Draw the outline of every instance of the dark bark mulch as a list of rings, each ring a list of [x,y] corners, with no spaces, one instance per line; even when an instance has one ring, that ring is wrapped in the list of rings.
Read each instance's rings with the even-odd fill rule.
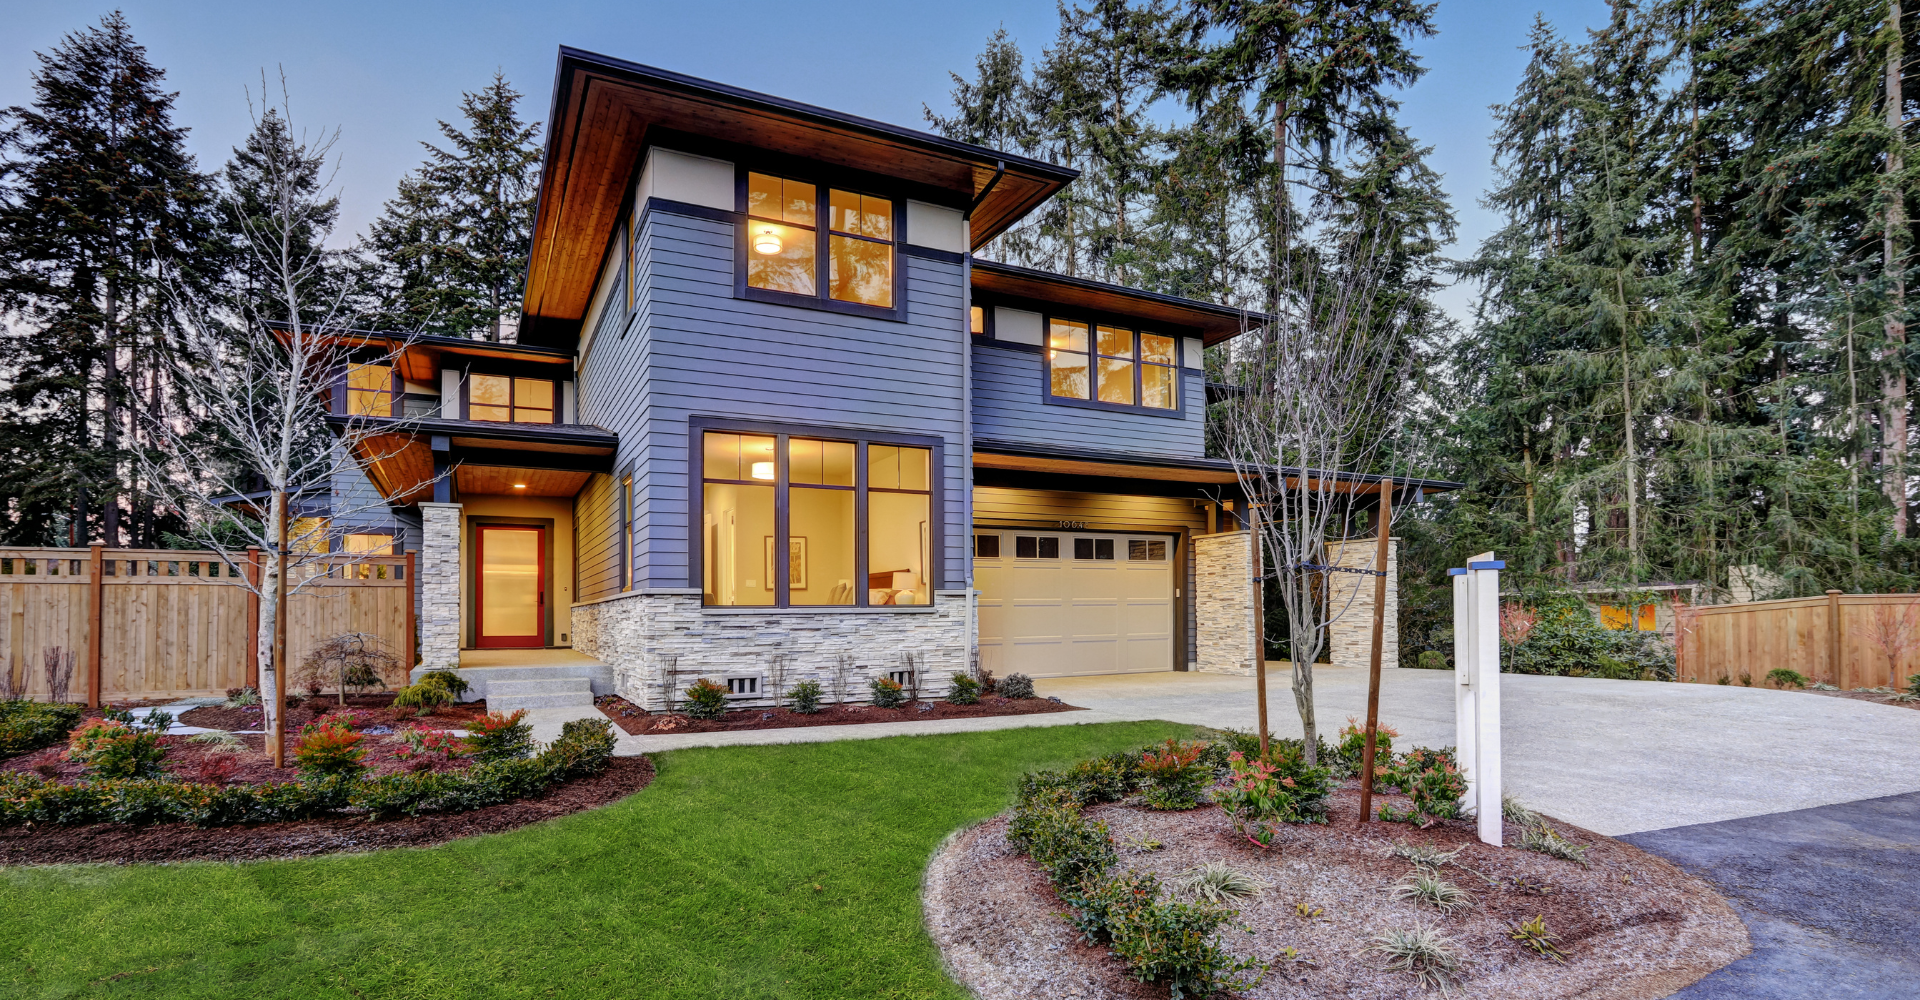
[[[161,765],[169,776],[182,781],[227,785],[280,783],[296,780],[291,754],[297,738],[290,729],[288,743],[289,767],[274,769],[266,749],[266,737],[256,733],[235,736],[246,749],[240,752],[225,751],[183,735],[163,735],[159,742],[166,752]],[[364,731],[359,747],[367,752],[363,761],[370,777],[409,771],[454,771],[470,767],[473,759],[435,754],[404,760],[398,755],[405,747],[396,726],[386,733]],[[86,764],[64,760],[67,744],[61,743],[0,762],[0,770],[33,774],[70,784],[85,779]],[[418,728],[439,728],[438,720],[419,721]]]
[[[1835,691],[1823,691],[1808,689],[1805,693],[1862,701],[1920,710],[1920,700],[1896,700],[1894,696],[1867,689],[1862,689]]]
[[[461,724],[486,715],[485,700],[438,707],[425,717],[416,718],[414,709],[392,709],[393,693],[373,695],[356,695],[347,697],[345,708],[366,710],[382,715],[394,725],[418,724],[447,729],[466,728]],[[234,707],[220,705],[195,708],[182,713],[175,720],[182,725],[231,731],[256,730],[261,728],[263,715],[260,706]],[[337,699],[329,695],[315,698],[289,700],[285,725],[289,733],[297,732],[301,726],[321,716],[342,709]]]
[[[730,711],[719,720],[696,720],[678,713],[651,713],[615,695],[596,698],[596,706],[629,735],[656,735],[670,733],[704,733],[806,727],[1036,714],[1086,710],[1080,707],[1045,699],[1009,699],[986,695],[973,705],[958,705],[943,701],[922,701],[891,709],[862,705],[825,705],[815,714],[799,714],[785,708]]]
[[[645,788],[655,776],[651,761],[644,757],[614,758],[601,774],[564,783],[536,797],[470,811],[375,822],[355,816],[284,823],[205,828],[178,823],[136,827],[120,824],[0,828],[0,864],[135,863],[207,860],[232,861],[295,857],[405,847],[429,846],[468,836],[509,831],[525,825],[608,804]]]

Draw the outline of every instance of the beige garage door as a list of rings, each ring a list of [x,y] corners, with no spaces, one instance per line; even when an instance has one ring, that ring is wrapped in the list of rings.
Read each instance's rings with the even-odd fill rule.
[[[1038,677],[1173,670],[1174,542],[1172,536],[975,529],[975,579],[979,594],[979,622],[982,665],[1000,676],[1016,672]]]

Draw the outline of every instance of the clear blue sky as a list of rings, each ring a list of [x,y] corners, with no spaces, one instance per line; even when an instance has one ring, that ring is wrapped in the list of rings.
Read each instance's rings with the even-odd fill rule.
[[[444,2],[177,2],[130,0],[119,6],[179,97],[175,121],[191,128],[190,146],[205,170],[217,167],[248,131],[247,89],[258,99],[260,74],[285,70],[298,126],[341,128],[339,181],[345,230],[358,231],[377,215],[400,177],[421,162],[420,141],[435,138],[437,119],[456,119],[459,93],[483,86],[497,67],[527,96],[528,117],[546,117],[558,45],[566,44],[907,126],[923,127],[921,103],[945,107],[949,70],[967,73],[988,34],[1003,24],[1031,55],[1053,36],[1058,21],[1053,0],[1009,0],[950,4],[831,0],[813,4],[756,0]],[[1525,59],[1521,49],[1536,9],[1572,38],[1605,21],[1604,0],[1542,0],[1532,4],[1481,0],[1441,0],[1437,18],[1441,34],[1418,45],[1430,73],[1404,97],[1407,123],[1432,153],[1462,222],[1453,255],[1466,255],[1495,222],[1477,204],[1491,174],[1487,106],[1509,98]],[[51,49],[63,34],[93,22],[115,6],[0,0],[0,107],[28,102],[34,52]],[[1444,304],[1464,321],[1471,303],[1470,289],[1444,292]]]

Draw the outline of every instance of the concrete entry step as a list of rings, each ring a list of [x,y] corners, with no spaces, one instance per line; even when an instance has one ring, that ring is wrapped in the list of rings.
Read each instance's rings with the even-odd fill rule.
[[[537,692],[529,690],[515,698],[552,694],[566,694],[569,700],[551,704],[543,703],[539,707],[591,706],[593,696],[613,693],[613,673],[611,665],[569,649],[538,649],[516,650],[491,649],[462,651],[461,665],[455,672],[470,685],[466,700],[489,699],[491,709],[499,710],[498,698],[510,689],[497,686],[522,682],[585,681],[584,697],[571,687]],[[414,668],[410,679],[416,681],[428,671],[424,668]],[[517,701],[514,707],[533,708],[533,704]]]
[[[594,696],[590,679],[583,677],[554,677],[542,679],[490,680],[487,693],[489,711],[509,712],[519,709],[569,708],[573,707],[592,708]]]

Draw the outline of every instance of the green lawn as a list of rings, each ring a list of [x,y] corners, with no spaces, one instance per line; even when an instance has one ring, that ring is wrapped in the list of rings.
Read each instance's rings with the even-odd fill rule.
[[[112,996],[205,997],[329,997],[964,998],[945,978],[921,926],[916,890],[930,851],[953,829],[1005,809],[1019,773],[1188,733],[1188,727],[1159,723],[1124,723],[818,744],[677,751],[656,758],[660,776],[649,789],[613,806],[523,830],[424,849],[284,862],[0,869],[0,993],[8,997]]]

